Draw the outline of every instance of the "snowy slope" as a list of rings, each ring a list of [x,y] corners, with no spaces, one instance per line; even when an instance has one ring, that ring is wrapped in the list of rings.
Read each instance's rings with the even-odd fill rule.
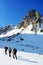
[[[5,56],[4,49],[0,49],[0,65],[43,65],[43,55],[36,54],[32,53],[22,52],[18,51],[17,55],[18,59],[16,60],[17,59],[13,59],[12,55],[10,58],[8,54],[6,55]]]
[[[32,29],[32,25],[32,24],[31,24],[25,28],[21,33],[24,34],[35,34],[35,32],[30,30]],[[43,35],[43,32],[40,32],[41,29],[39,29],[36,34],[38,34]]]
[[[30,30],[32,29],[32,27],[31,23],[29,26],[24,29],[21,33],[24,34],[35,34],[35,32]]]
[[[13,48],[11,49],[16,48],[20,51],[28,52],[40,54],[43,54],[43,35],[39,35],[31,34],[21,34],[11,39],[11,41],[8,41],[8,38],[4,38],[1,40],[0,41],[0,48],[4,48],[2,47],[7,46]],[[23,40],[22,41],[22,39],[23,39]]]
[[[32,24],[31,24],[25,28],[22,27],[21,29],[17,29],[16,26],[14,29],[10,31],[5,34],[1,34],[0,37],[0,38],[4,37],[11,36],[14,34],[20,33],[23,34],[35,34],[35,32],[30,30],[32,29],[32,25]],[[37,34],[43,35],[43,32],[40,32],[40,28],[37,32]]]

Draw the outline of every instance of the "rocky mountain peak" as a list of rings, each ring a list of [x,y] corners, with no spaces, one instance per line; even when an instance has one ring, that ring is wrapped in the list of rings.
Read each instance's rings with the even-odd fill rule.
[[[33,9],[29,11],[27,16],[31,17],[29,18],[36,17],[41,17],[41,14],[38,12],[36,12],[38,11]]]
[[[42,19],[41,20],[42,15],[38,12],[36,10],[32,9],[32,11],[31,9],[23,19],[19,25],[16,27],[20,29],[22,27],[26,28],[31,22],[32,24],[32,31],[34,28],[36,23],[37,24],[38,24],[39,29],[41,27]]]

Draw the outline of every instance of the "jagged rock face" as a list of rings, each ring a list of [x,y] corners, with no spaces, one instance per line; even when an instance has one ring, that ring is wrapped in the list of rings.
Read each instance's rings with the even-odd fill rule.
[[[30,10],[28,14],[25,16],[21,22],[21,23],[16,27],[20,29],[21,27],[25,27],[24,28],[28,26],[32,21],[33,23],[33,19],[34,20],[37,18],[41,18],[42,16],[35,10]]]
[[[33,16],[33,19],[36,15],[35,10],[31,10],[31,12],[30,10],[28,15],[31,19]]]
[[[30,10],[28,15],[30,18],[35,17],[41,17],[40,13],[39,13],[35,10]]]
[[[2,28],[0,28],[0,34],[4,33],[4,34],[9,31],[13,29],[13,25],[10,25],[6,26]]]

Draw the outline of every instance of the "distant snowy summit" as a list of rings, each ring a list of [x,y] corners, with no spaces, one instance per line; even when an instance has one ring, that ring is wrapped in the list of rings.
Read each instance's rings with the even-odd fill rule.
[[[0,36],[2,34],[6,34],[7,32],[12,30],[13,28],[14,30],[14,25],[11,24],[11,25],[6,26],[2,28],[1,26],[0,29]]]
[[[25,34],[23,33],[28,34],[43,34],[43,19],[42,15],[38,12],[36,10],[32,9],[33,10],[30,10],[27,14],[17,26],[11,25],[6,26],[2,28],[0,28],[0,39],[2,37],[11,36],[15,34],[22,33],[20,34]]]

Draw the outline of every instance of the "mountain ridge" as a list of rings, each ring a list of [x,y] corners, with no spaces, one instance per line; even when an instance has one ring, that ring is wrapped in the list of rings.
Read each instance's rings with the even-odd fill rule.
[[[28,31],[27,32],[32,34],[34,31],[34,34],[37,34],[39,30],[40,33],[43,33],[43,18],[41,14],[35,10],[33,9],[34,10],[30,10],[20,23],[16,26],[12,25],[5,26],[4,28],[0,28],[0,37],[2,34],[7,35],[8,32],[10,37],[12,35],[14,34],[21,33],[25,30],[27,29]],[[29,29],[28,30],[28,28],[29,28]],[[29,32],[29,30],[30,30],[30,31]],[[24,31],[24,33],[25,33],[25,32]],[[11,34],[11,35],[10,36],[10,34]]]

